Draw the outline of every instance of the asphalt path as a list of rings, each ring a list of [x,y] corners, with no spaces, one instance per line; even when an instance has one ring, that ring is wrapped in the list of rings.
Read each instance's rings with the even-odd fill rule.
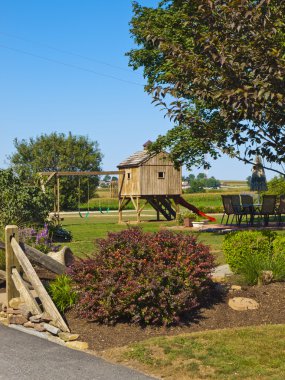
[[[0,325],[0,379],[11,380],[76,380],[149,380],[154,379],[125,367],[109,363],[95,356],[78,351],[72,350],[40,338]]]

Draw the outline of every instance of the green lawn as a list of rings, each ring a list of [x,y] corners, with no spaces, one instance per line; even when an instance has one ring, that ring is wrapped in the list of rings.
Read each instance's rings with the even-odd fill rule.
[[[132,225],[136,218],[134,213],[130,213],[124,218],[129,220],[129,223],[121,225],[118,224],[118,218],[116,214],[105,214],[103,215],[98,213],[95,216],[91,215],[86,219],[78,216],[74,217],[65,217],[63,223],[63,227],[71,231],[73,236],[73,241],[68,244],[76,256],[82,257],[95,251],[94,241],[98,238],[102,238],[106,237],[108,232],[116,232],[127,228]],[[213,233],[196,233],[198,240],[210,246],[212,251],[217,258],[217,263],[223,263],[223,259],[221,251],[221,247],[223,236]],[[147,212],[143,219],[145,220],[140,225],[144,231],[153,232],[165,227],[173,227],[177,226],[177,221],[155,221],[155,214]]]
[[[186,380],[210,379],[221,380],[270,380],[280,380],[284,378],[285,365],[284,356],[285,348],[284,331],[285,325],[267,325],[263,326],[229,329],[195,333],[170,337],[160,337],[147,340],[125,347],[109,350],[104,353],[105,357],[114,361],[132,366],[147,373],[171,380],[181,379]]]
[[[221,194],[234,193],[238,194],[243,191],[248,191],[246,187],[241,189],[237,189],[213,190],[204,193],[182,194],[183,198],[188,202],[194,205],[200,209],[205,212],[222,212],[223,209],[221,197]],[[89,206],[90,210],[94,211],[98,211],[100,207],[104,212],[108,209],[113,210],[118,210],[118,198],[109,198],[109,193],[105,191],[100,191],[98,194],[98,198],[92,198],[89,202]],[[87,203],[81,203],[81,210],[87,210]],[[134,210],[134,208],[131,202],[125,208]],[[146,205],[146,210],[151,209],[151,205]]]

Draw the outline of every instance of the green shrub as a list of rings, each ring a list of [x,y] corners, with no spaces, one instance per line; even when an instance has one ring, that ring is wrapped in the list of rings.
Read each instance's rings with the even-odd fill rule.
[[[72,281],[70,277],[66,275],[62,275],[57,277],[54,281],[49,284],[48,291],[52,299],[59,311],[63,313],[75,304],[77,297],[77,292],[73,289],[72,285]]]
[[[271,270],[275,280],[285,280],[285,238],[277,237],[276,233],[268,231],[240,231],[231,233],[225,237],[223,244],[223,249],[226,261],[230,266],[234,273],[241,274],[249,284],[256,284],[262,271]]]
[[[207,290],[210,282],[210,274],[213,267],[213,257],[206,246],[197,242],[194,236],[163,230],[156,233],[144,233],[138,228],[132,228],[116,233],[109,233],[107,238],[98,240],[98,249],[93,257],[76,261],[68,270],[78,288],[79,299],[75,307],[81,317],[103,323],[115,323],[120,321],[147,324],[162,324],[166,325],[177,322],[185,314],[198,306],[200,294]]]
[[[275,240],[273,242],[273,267],[274,277],[276,280],[280,280],[280,281],[285,279],[285,237],[283,236],[277,236]]]

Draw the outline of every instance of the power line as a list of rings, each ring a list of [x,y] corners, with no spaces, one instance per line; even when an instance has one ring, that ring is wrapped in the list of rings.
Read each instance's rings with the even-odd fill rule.
[[[139,83],[127,80],[114,76],[97,72],[91,69],[86,68],[76,65],[64,62],[32,53],[19,49],[15,48],[12,48],[8,46],[0,44],[0,47],[9,50],[22,54],[30,56],[44,60],[50,62],[58,64],[75,69],[82,71],[88,72],[96,75],[112,79],[126,83],[142,87],[145,85]]]
[[[8,37],[20,40],[31,43],[37,44],[39,45],[55,51],[74,56],[85,59],[86,60],[94,62],[111,67],[124,71],[130,72],[130,70],[116,65],[111,64],[107,62],[99,60],[83,55],[76,53],[63,49],[58,48],[42,42],[28,39],[18,36],[3,32],[0,31],[0,34]]]

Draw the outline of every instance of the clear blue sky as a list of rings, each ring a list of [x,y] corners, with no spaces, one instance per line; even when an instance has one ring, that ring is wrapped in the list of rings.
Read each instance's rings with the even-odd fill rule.
[[[0,2],[0,60],[1,64],[0,77],[1,88],[0,95],[0,168],[6,167],[8,163],[7,158],[14,150],[13,141],[16,137],[20,139],[34,137],[43,133],[60,132],[87,136],[98,142],[104,157],[102,166],[104,170],[115,170],[118,163],[134,152],[141,149],[142,144],[149,139],[154,140],[158,134],[163,134],[171,125],[161,112],[151,104],[151,99],[143,90],[144,79],[141,72],[134,72],[128,66],[128,59],[124,54],[134,46],[129,31],[129,24],[132,14],[131,0],[113,0],[109,1],[89,0],[50,0],[46,1],[32,0],[14,0]],[[250,167],[229,158],[224,158],[214,162],[212,169],[206,173],[220,179],[245,179],[250,173]],[[140,0],[143,5],[154,6],[159,2],[154,0]],[[203,170],[194,170],[195,174]],[[267,177],[273,177],[267,171]]]

